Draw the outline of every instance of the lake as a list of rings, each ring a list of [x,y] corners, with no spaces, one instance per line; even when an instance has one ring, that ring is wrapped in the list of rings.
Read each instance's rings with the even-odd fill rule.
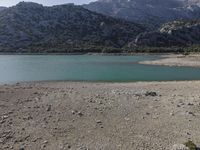
[[[138,64],[138,61],[148,60],[152,60],[161,57],[159,56],[148,55],[128,56],[116,56],[82,55],[0,55],[0,83],[11,83],[23,81],[42,81],[53,80],[76,81],[97,81],[114,82],[147,81],[161,81],[184,80],[200,80],[200,68],[180,67],[155,66]]]

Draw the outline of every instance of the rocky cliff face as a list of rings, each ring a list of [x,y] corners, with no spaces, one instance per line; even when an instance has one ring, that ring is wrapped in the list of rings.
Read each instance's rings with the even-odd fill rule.
[[[134,42],[130,43],[131,46],[141,46],[158,47],[162,47],[181,46],[181,47],[186,46],[196,45],[200,44],[200,21],[175,21],[162,25],[162,27],[158,30],[153,32],[149,32],[143,33],[138,35]]]
[[[140,25],[133,23],[109,17],[92,12],[79,6],[69,5],[64,5],[49,7],[45,7],[41,5],[34,3],[30,3],[22,2],[17,5],[13,7],[9,8],[5,10],[0,13],[0,51],[15,51],[19,52],[23,51],[30,52],[46,51],[65,52],[76,49],[89,49],[92,51],[93,47],[111,47],[118,48],[122,47],[135,38],[137,34],[138,34],[144,31],[144,28]]]
[[[85,5],[84,6],[84,7],[90,10],[115,17],[122,18],[131,21],[137,22],[142,24],[146,24],[150,27],[154,29],[162,24],[167,22],[172,21],[179,19],[198,19],[200,16],[200,0],[98,0],[100,1],[89,3],[91,4]]]

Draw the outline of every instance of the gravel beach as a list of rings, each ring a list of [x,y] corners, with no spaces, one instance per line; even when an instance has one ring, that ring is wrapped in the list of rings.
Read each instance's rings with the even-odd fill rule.
[[[77,150],[171,150],[174,144],[181,144],[189,140],[200,146],[200,81],[184,81],[182,82],[147,82],[125,83],[97,83],[75,82],[43,82],[21,83],[13,85],[4,85],[0,86],[0,150],[7,150]]]

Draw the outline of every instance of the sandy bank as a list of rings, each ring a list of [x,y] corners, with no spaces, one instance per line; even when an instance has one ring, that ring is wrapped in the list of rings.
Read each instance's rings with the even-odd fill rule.
[[[198,54],[194,55],[190,55],[186,56],[182,55],[172,55],[164,56],[162,59],[150,61],[144,61],[138,63],[142,64],[153,65],[157,65],[174,66],[178,66],[195,67],[200,67],[200,55],[196,55]]]
[[[0,86],[0,150],[9,150],[11,149],[18,150],[23,147],[26,150],[66,150],[70,149],[75,150],[145,150],[166,150],[171,148],[171,146],[177,143],[183,143],[190,139],[200,146],[200,81],[190,81],[186,82],[173,82],[129,83],[94,83],[54,82],[26,83],[14,85],[8,85]]]

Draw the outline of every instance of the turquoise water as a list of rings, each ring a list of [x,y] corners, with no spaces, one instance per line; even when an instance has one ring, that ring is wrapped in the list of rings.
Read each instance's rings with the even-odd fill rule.
[[[8,83],[24,81],[34,81],[57,80],[62,80],[85,81],[100,81],[119,82],[142,81],[159,81],[182,80],[200,80],[200,68],[178,67],[154,66],[136,64],[139,61],[146,60],[150,60],[160,57],[158,56],[147,55],[143,56],[101,56],[79,55],[70,56],[58,55],[0,55],[0,83]]]

